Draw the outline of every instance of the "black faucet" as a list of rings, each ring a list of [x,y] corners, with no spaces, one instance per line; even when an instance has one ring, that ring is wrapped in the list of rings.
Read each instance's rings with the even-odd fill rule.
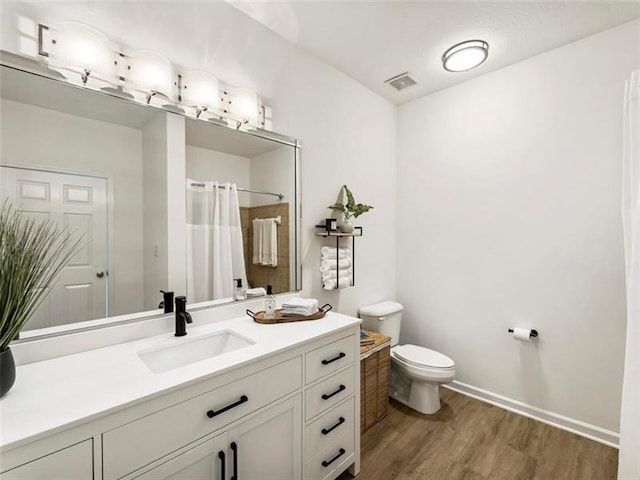
[[[176,296],[175,299],[175,336],[179,337],[187,335],[186,328],[186,323],[192,323],[192,319],[190,314],[186,310],[186,296]]]
[[[169,313],[173,312],[174,296],[174,292],[161,290],[160,291],[163,295],[163,299],[159,304],[158,308],[164,308],[164,313]]]

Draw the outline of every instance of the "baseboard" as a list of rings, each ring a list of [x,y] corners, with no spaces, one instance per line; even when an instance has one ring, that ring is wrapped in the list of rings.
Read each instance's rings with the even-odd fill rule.
[[[457,381],[452,381],[454,382],[441,386],[449,389],[507,410],[578,435],[615,448],[619,448],[619,433],[599,427],[546,410],[485,390]]]

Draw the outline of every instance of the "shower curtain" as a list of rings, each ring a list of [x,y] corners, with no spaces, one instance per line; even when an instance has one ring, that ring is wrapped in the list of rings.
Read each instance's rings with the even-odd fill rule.
[[[640,69],[634,71],[625,85],[623,147],[623,203],[622,210],[625,246],[627,309],[627,333],[620,430],[620,445],[618,475],[619,480],[640,479],[640,441],[639,437],[640,421],[640,358],[639,354],[640,334]]]
[[[187,296],[190,303],[232,297],[235,279],[241,278],[243,286],[247,286],[243,243],[237,189],[236,185],[227,183],[220,185],[215,181],[200,182],[187,178],[186,189],[187,215]],[[191,185],[194,183],[204,183],[204,187]]]

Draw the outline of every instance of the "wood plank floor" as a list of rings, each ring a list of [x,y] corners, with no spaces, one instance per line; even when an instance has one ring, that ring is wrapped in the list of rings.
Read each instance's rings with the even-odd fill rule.
[[[587,439],[454,392],[445,388],[440,388],[442,409],[434,415],[422,415],[392,400],[387,416],[362,436],[362,465],[358,480],[389,480],[393,479],[424,480],[615,480],[617,473],[617,450]],[[338,480],[349,480],[351,476],[345,471]]]

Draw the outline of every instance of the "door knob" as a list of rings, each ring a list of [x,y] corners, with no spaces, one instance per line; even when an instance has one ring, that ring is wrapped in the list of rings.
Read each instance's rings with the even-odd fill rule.
[[[102,271],[98,271],[96,274],[97,278],[103,278],[104,274],[104,272]]]

